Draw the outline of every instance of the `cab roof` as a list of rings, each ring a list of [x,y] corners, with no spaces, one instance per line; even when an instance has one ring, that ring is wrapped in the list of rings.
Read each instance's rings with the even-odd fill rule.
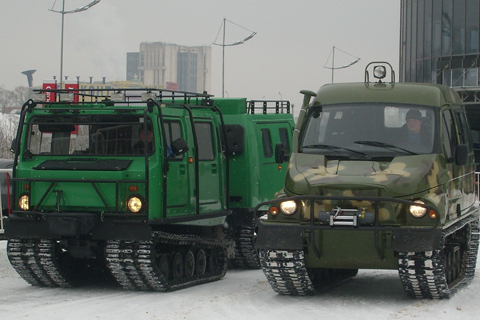
[[[343,104],[346,103],[390,103],[413,104],[441,107],[446,104],[455,105],[461,105],[462,103],[457,93],[447,86],[435,84],[417,83],[365,83],[344,83],[328,84],[321,87],[313,101],[313,105]]]

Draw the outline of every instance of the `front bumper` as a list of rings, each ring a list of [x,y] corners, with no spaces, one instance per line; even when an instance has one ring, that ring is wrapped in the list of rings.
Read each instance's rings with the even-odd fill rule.
[[[398,252],[413,252],[430,251],[439,249],[442,229],[438,227],[440,223],[440,216],[438,212],[432,226],[415,227],[411,226],[384,226],[380,224],[379,202],[395,202],[410,205],[414,202],[393,198],[369,197],[362,198],[354,197],[303,196],[292,197],[273,200],[259,204],[256,209],[288,200],[301,201],[310,201],[310,222],[275,222],[259,219],[256,243],[257,249],[288,250],[301,250],[308,246],[312,246],[317,257],[321,258],[321,248],[316,247],[315,234],[324,230],[343,232],[367,232],[372,234],[373,244],[381,260],[385,258],[385,239],[387,234],[389,239],[388,249]],[[374,202],[374,224],[367,226],[338,226],[322,225],[319,221],[315,221],[315,215],[313,202],[325,200],[368,201]],[[432,206],[424,205],[429,210],[436,210]]]
[[[6,238],[39,238],[60,239],[66,237],[86,237],[93,240],[106,240],[110,239],[123,240],[150,240],[151,236],[151,228],[148,224],[145,219],[127,219],[118,217],[100,217],[99,215],[91,213],[77,213],[73,214],[51,213],[37,214],[33,215],[17,214],[13,213],[4,221]]]

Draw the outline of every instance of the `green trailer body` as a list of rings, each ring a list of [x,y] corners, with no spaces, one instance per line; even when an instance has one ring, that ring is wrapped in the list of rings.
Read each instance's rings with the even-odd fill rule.
[[[408,295],[417,298],[447,298],[473,278],[479,242],[478,207],[475,201],[475,166],[471,136],[464,107],[457,94],[451,89],[442,85],[401,83],[379,81],[374,83],[369,81],[369,64],[366,69],[366,82],[324,85],[317,93],[304,91],[305,99],[293,139],[293,151],[284,185],[284,192],[274,200],[259,205],[270,205],[269,213],[259,222],[257,243],[260,253],[262,266],[273,289],[279,293],[296,295],[311,294],[356,275],[358,269],[398,269],[402,283]],[[388,63],[374,63],[376,68],[385,71]]]
[[[30,100],[23,106],[17,137],[12,147],[15,152],[11,213],[5,221],[5,234],[8,239],[8,253],[11,264],[28,283],[45,286],[73,286],[85,279],[111,275],[126,289],[166,291],[219,279],[225,275],[228,260],[239,267],[258,267],[258,257],[252,248],[255,240],[253,208],[280,189],[286,171],[280,167],[286,158],[260,166],[258,155],[261,135],[251,130],[260,130],[254,123],[263,123],[265,128],[276,132],[271,143],[281,143],[276,124],[282,123],[288,133],[280,149],[288,151],[290,147],[293,123],[288,102],[279,104],[286,107],[285,113],[270,112],[272,102],[265,102],[265,114],[255,114],[254,105],[241,98],[216,99],[207,94],[138,89],[115,90],[106,97],[99,96],[100,91],[68,91],[76,96],[69,102],[37,102]],[[238,240],[232,230],[241,228],[251,243],[244,248],[234,245]],[[273,184],[263,184],[259,181],[269,167],[276,168],[268,173],[275,177]],[[65,92],[53,90],[46,93],[55,94],[60,101]],[[255,169],[259,175],[244,172]]]

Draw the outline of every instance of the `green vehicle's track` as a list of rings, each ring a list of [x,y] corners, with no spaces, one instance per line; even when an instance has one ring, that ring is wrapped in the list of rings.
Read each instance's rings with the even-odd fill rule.
[[[151,241],[109,240],[105,246],[105,258],[106,266],[119,284],[126,289],[133,290],[156,291],[170,291],[201,283],[208,282],[220,279],[225,275],[227,268],[226,248],[222,241],[207,239],[198,236],[173,234],[162,232],[153,232]],[[106,271],[104,265],[91,260],[81,259],[73,259],[67,254],[63,254],[55,240],[49,239],[31,239],[15,238],[8,241],[8,257],[12,266],[25,281],[34,286],[51,287],[72,287],[88,280],[99,279],[92,277],[92,273],[102,274]]]
[[[235,241],[235,257],[230,260],[229,263],[233,268],[244,269],[258,269],[261,267],[257,251],[255,247],[255,227],[247,226],[238,226],[234,231],[235,233],[233,237]]]
[[[32,285],[46,287],[70,287],[74,285],[69,277],[69,275],[59,268],[58,255],[54,241],[49,239],[27,239],[15,238],[9,240],[7,247],[8,257],[11,264],[20,276],[27,282]]]
[[[424,252],[407,252],[399,253],[399,275],[405,290],[408,295],[414,298],[423,298],[440,299],[447,298],[454,294],[457,290],[465,286],[473,279],[475,271],[479,241],[479,222],[477,217],[470,217],[459,222],[449,227],[443,231],[441,241],[441,247],[439,250]],[[461,242],[451,236],[457,232],[464,227],[463,238]]]
[[[225,275],[227,268],[227,259],[225,246],[220,241],[207,239],[196,236],[172,234],[163,232],[153,232],[152,241],[108,240],[106,246],[106,256],[107,266],[117,281],[123,288],[131,290],[156,291],[169,291],[187,287],[201,283],[219,280]],[[194,256],[203,255],[203,259],[194,259],[197,263],[183,263],[184,259],[178,258],[180,253],[185,259],[189,256],[188,252],[195,252]],[[188,264],[191,269],[184,270]]]

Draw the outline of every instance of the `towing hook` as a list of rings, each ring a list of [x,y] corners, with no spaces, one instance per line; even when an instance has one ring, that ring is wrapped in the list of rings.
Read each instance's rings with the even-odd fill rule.
[[[56,195],[56,201],[55,208],[56,212],[60,212],[60,203],[63,199],[64,201],[63,195],[63,191],[61,190],[53,190],[53,191]]]

